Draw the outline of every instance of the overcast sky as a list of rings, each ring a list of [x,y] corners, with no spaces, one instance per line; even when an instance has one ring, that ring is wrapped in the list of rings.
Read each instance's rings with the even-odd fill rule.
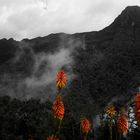
[[[33,38],[39,36],[45,36],[51,33],[63,32],[70,33],[89,31],[95,31],[100,30],[109,25],[121,12],[126,6],[135,5],[140,5],[140,0],[0,0],[0,38],[13,38],[17,40],[20,40],[24,38]]]

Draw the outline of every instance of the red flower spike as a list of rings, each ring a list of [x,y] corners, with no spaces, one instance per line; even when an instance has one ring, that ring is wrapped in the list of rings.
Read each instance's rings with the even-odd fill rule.
[[[117,128],[119,133],[123,134],[128,132],[128,122],[126,116],[124,112],[121,112],[118,118],[117,123]]]
[[[67,82],[67,77],[64,71],[62,70],[61,70],[57,73],[56,78],[56,85],[58,88],[59,89],[63,89],[65,86]]]
[[[50,135],[52,136],[48,136],[47,139],[48,140],[58,140],[56,136],[54,135]]]
[[[63,104],[61,96],[58,95],[55,99],[53,103],[52,111],[54,115],[55,118],[62,120],[64,116],[65,109],[64,108],[64,104]]]
[[[90,128],[90,123],[88,119],[87,118],[83,118],[81,121],[81,129],[83,133],[87,134],[89,132]]]
[[[135,112],[135,117],[138,124],[140,125],[140,93],[138,93],[135,98],[134,100]]]

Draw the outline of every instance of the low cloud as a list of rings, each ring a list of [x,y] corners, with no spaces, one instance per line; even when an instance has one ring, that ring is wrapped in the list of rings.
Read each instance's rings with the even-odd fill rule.
[[[56,93],[55,78],[56,74],[60,69],[64,69],[68,77],[68,82],[67,86],[70,86],[69,85],[73,79],[77,76],[73,74],[73,70],[72,69],[74,64],[73,53],[75,53],[75,49],[79,47],[83,47],[84,49],[84,41],[73,39],[75,38],[68,38],[66,43],[64,38],[66,37],[62,35],[61,37],[60,35],[60,42],[59,46],[54,52],[46,53],[44,52],[36,53],[32,50],[33,44],[28,43],[25,41],[20,42],[19,46],[19,50],[16,52],[15,57],[13,60],[13,64],[18,64],[19,62],[22,63],[23,59],[21,58],[26,57],[27,53],[30,58],[28,58],[34,60],[28,63],[32,63],[28,65],[25,66],[30,68],[24,68],[26,69],[30,69],[31,73],[29,76],[24,77],[20,78],[16,78],[16,76],[15,75],[12,79],[12,75],[8,75],[6,74],[2,77],[3,81],[2,80],[0,85],[1,89],[0,91],[1,95],[9,95],[10,97],[22,99],[38,98],[42,100],[49,99],[51,100],[55,95]],[[3,84],[5,83],[9,83],[7,85]],[[28,61],[30,60],[25,60]]]
[[[71,55],[71,52],[67,49],[60,49],[57,53],[46,55],[45,53],[41,53],[35,56],[35,59],[34,70],[31,77],[27,78],[25,82],[26,82],[27,86],[36,86],[47,85],[55,82],[55,76],[56,72],[62,68],[62,67],[66,66],[70,66],[73,62],[73,61],[70,55]]]

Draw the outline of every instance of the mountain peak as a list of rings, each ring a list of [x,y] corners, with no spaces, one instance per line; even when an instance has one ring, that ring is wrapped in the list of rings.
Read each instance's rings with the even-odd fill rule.
[[[126,11],[140,11],[140,7],[138,6],[128,6],[123,10]]]
[[[133,26],[137,24],[139,27],[140,23],[140,7],[138,6],[128,6],[128,8],[127,6],[123,12],[122,10],[121,16],[120,14],[119,18],[121,21],[122,26],[126,26],[130,25]]]
[[[121,13],[114,21],[113,23],[99,32],[97,33],[97,37],[95,38],[100,38],[100,36],[102,36],[102,40],[104,40],[106,38],[113,38],[113,36],[117,34],[118,36],[118,37],[123,35],[124,38],[127,34],[129,37],[131,33],[132,36],[136,36],[138,39],[140,34],[139,32],[140,28],[140,7],[138,6],[129,6],[125,8]]]

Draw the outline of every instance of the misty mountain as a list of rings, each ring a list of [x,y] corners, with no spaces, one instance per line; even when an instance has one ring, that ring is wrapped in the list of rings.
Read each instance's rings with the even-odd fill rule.
[[[63,94],[66,104],[69,109],[79,113],[79,109],[80,107],[81,115],[88,114],[93,115],[98,113],[102,107],[106,106],[107,104],[114,103],[121,105],[126,104],[135,94],[140,84],[140,7],[136,6],[128,7],[115,19],[113,23],[101,31],[97,31],[72,34],[59,33],[50,35],[43,37],[39,37],[32,39],[24,39],[20,41],[16,41],[12,39],[0,39],[0,95],[2,96],[7,95],[14,98],[23,99],[38,98],[43,100],[46,99],[52,99],[56,93],[55,84],[55,75],[58,70],[62,68],[66,71],[69,81],[68,85]]]

